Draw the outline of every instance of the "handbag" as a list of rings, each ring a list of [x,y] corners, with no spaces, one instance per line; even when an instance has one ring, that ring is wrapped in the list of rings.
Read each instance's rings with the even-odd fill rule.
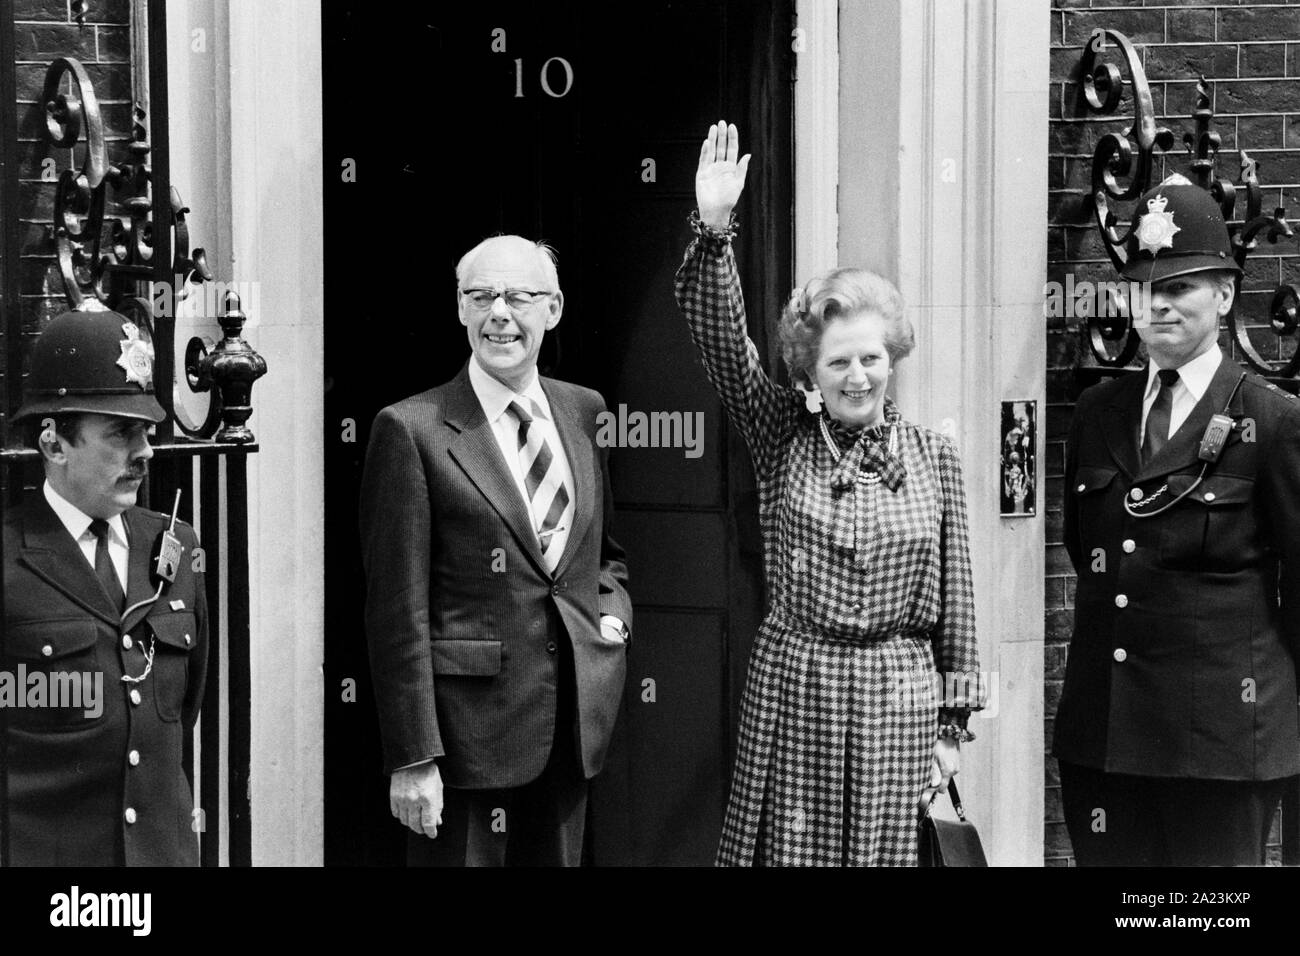
[[[918,849],[919,867],[988,867],[987,861],[976,827],[966,819],[963,806],[954,781],[949,780],[948,792],[959,820],[953,821],[935,818],[931,812],[938,788],[928,788],[923,792],[919,806],[918,837]]]

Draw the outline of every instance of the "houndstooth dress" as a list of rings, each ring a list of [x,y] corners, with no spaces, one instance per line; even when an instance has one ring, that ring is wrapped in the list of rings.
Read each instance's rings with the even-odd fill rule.
[[[753,647],[742,702],[738,752],[717,860],[719,865],[916,865],[916,802],[928,782],[940,698],[935,675],[978,671],[966,510],[959,460],[952,442],[937,432],[904,422],[890,401],[885,415],[907,475],[895,489],[864,472],[833,485],[837,457],[816,413],[809,412],[800,390],[776,386],[760,367],[757,350],[747,336],[744,306],[729,237],[695,223],[697,233],[676,276],[676,295],[708,374],[730,417],[748,444],[757,476],[769,609]]]

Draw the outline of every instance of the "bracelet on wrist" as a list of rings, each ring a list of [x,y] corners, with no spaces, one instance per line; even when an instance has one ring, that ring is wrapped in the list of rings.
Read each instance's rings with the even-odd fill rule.
[[[943,739],[951,739],[961,743],[973,742],[976,738],[972,732],[953,723],[946,723],[939,726],[938,731],[938,738]]]
[[[700,215],[699,209],[691,211],[689,222],[693,232],[699,236],[729,241],[735,236],[738,225],[738,221],[733,210],[729,215],[727,226],[718,228],[704,221]]]

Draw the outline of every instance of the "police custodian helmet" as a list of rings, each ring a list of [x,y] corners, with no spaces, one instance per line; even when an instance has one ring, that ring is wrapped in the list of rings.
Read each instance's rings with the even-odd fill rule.
[[[24,402],[13,418],[13,422],[41,415],[93,413],[131,418],[157,423],[167,415],[155,399],[153,385],[153,347],[146,331],[115,311],[70,311],[55,318],[40,335],[33,349],[28,377],[24,384]]]
[[[1127,259],[1121,274],[1127,280],[1141,282],[1155,282],[1190,273],[1212,270],[1242,271],[1234,259],[1229,233],[1219,207],[1205,189],[1193,184],[1181,175],[1173,175],[1142,196],[1135,211],[1136,219],[1126,245]]]

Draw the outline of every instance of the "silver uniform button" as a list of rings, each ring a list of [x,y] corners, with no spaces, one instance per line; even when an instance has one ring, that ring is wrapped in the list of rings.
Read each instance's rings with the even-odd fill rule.
[[[133,640],[129,635],[125,635],[122,639],[122,645],[125,650],[130,650],[133,645]]]
[[[1127,656],[1126,650],[1122,648],[1116,648],[1113,653],[1113,657],[1116,662],[1123,662],[1126,660]]]
[[[1086,484],[1080,483],[1077,487],[1076,492],[1081,493],[1086,490]]]
[[[42,647],[41,652],[44,657],[51,657],[53,653],[52,645],[47,644]]]
[[[1136,547],[1135,541],[1131,539],[1125,539],[1122,544],[1122,548],[1125,553],[1132,553],[1135,551]]]
[[[138,750],[133,750],[129,752],[128,759],[129,763],[132,767],[140,765],[140,754]]]
[[[1145,494],[1141,488],[1135,487],[1130,492],[1131,499],[1135,501],[1141,501]]]
[[[140,692],[138,689],[133,688],[130,692],[129,697],[133,705],[140,705],[142,698]]]
[[[184,641],[187,645],[187,646],[191,644],[192,640],[191,635],[187,632],[184,636]]]
[[[136,822],[137,816],[136,812],[134,808],[129,807],[125,809],[124,817],[127,824],[133,824]]]
[[[1213,492],[1208,491],[1204,493],[1203,500],[1207,502],[1211,502],[1215,500],[1216,496]]]
[[[1118,608],[1125,608],[1128,604],[1128,600],[1127,596],[1123,594],[1120,594],[1115,597],[1115,603]]]

